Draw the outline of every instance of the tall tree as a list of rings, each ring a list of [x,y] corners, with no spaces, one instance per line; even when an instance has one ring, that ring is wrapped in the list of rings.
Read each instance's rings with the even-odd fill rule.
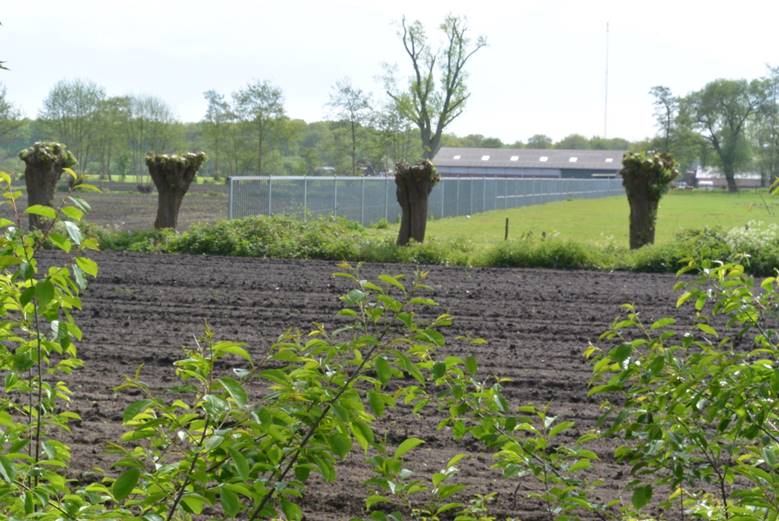
[[[159,98],[151,96],[139,96],[130,98],[129,110],[128,140],[132,154],[132,160],[133,170],[136,174],[143,173],[146,154],[150,152],[166,152],[176,147],[176,129],[174,125],[176,121],[172,110],[166,102]]]
[[[0,139],[4,139],[11,134],[15,133],[23,123],[21,119],[21,112],[8,100],[6,87],[0,83]]]
[[[738,188],[735,179],[735,172],[749,161],[749,150],[746,138],[746,127],[759,111],[766,101],[766,82],[761,80],[728,80],[721,79],[708,83],[702,90],[691,93],[683,100],[694,126],[709,143],[715,151],[726,178],[729,192],[737,192]]]
[[[8,70],[8,69],[5,65],[6,62],[4,61],[0,61],[0,70]],[[0,25],[2,25],[1,22]]]
[[[677,117],[679,108],[679,101],[672,93],[669,87],[662,86],[655,86],[650,89],[650,93],[654,99],[654,116],[662,135],[663,145],[661,152],[671,153],[671,141],[674,123]]]
[[[557,143],[553,146],[558,149],[568,149],[583,150],[590,149],[590,143],[589,139],[584,136],[580,134],[570,134]]]
[[[553,141],[550,137],[543,134],[537,134],[529,137],[527,144],[527,148],[532,149],[545,149],[552,148],[553,144]]]
[[[775,181],[779,176],[779,67],[770,67],[766,79],[766,102],[759,113],[754,135],[757,147],[758,163],[758,168],[761,174],[761,182],[764,186]]]
[[[357,152],[357,130],[368,121],[371,115],[371,103],[370,96],[352,85],[350,80],[346,78],[337,82],[333,88],[328,105],[335,110],[335,117],[349,125],[351,142],[351,175],[356,176]]]
[[[274,122],[284,115],[282,91],[267,81],[255,81],[233,95],[237,113],[241,120],[252,128],[255,140],[257,153],[256,157],[257,175],[262,175],[263,157],[267,143],[267,135]]]
[[[100,102],[97,115],[96,157],[98,162],[101,175],[111,181],[111,173],[116,159],[127,146],[127,140],[130,111],[130,100],[127,96],[120,97],[110,97]]]
[[[235,117],[229,102],[225,100],[224,96],[213,90],[210,90],[203,93],[208,105],[205,116],[203,120],[203,131],[211,150],[211,155],[213,158],[213,172],[215,176],[221,175],[223,166],[222,159],[225,154],[229,139],[230,126]]]
[[[68,81],[63,79],[53,87],[44,101],[40,116],[48,128],[50,136],[67,145],[71,152],[76,157],[81,169],[88,169],[90,157],[94,149],[97,136],[98,119],[97,117],[101,102],[106,98],[104,89],[91,81],[79,80]]]
[[[466,83],[467,76],[465,68],[471,57],[486,44],[486,40],[479,36],[473,44],[467,36],[468,28],[465,19],[449,15],[439,27],[445,36],[445,44],[437,50],[432,49],[422,24],[418,20],[408,25],[404,17],[401,23],[401,38],[404,49],[411,62],[412,73],[406,89],[399,90],[391,73],[386,77],[387,93],[396,105],[398,112],[415,124],[419,130],[424,159],[432,159],[440,147],[442,133],[447,126],[463,113],[469,94]],[[441,77],[436,81],[436,71]]]

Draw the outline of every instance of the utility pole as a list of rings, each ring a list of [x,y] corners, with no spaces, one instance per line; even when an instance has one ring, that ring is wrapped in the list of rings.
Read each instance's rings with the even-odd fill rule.
[[[605,140],[608,136],[608,90],[609,68],[609,23],[607,20],[606,25],[606,49],[605,72],[605,84],[604,113],[604,117],[603,136]]]

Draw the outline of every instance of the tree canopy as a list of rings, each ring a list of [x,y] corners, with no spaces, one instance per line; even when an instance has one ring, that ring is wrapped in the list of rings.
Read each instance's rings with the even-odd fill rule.
[[[387,93],[394,102],[398,112],[416,125],[419,131],[424,158],[430,159],[434,157],[441,145],[441,139],[444,129],[463,113],[470,94],[466,84],[467,74],[465,68],[472,56],[486,45],[486,39],[479,36],[473,43],[468,35],[468,27],[465,19],[449,15],[440,26],[445,42],[438,50],[432,47],[423,25],[418,20],[409,24],[403,17],[400,35],[404,49],[410,61],[412,71],[405,88],[398,88],[393,74],[387,76]]]

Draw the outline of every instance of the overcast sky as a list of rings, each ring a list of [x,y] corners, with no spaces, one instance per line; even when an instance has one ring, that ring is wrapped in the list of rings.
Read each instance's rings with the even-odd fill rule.
[[[467,16],[472,36],[485,35],[489,44],[469,62],[469,85],[472,93],[466,112],[449,129],[459,135],[479,133],[511,143],[541,132],[557,140],[569,134],[604,135],[606,24],[610,27],[607,136],[637,140],[655,133],[649,89],[655,85],[669,86],[675,94],[685,94],[716,78],[755,78],[765,75],[767,64],[779,65],[779,0],[568,1],[416,0],[289,0],[221,1],[179,0],[1,0],[0,57],[12,70],[0,73],[0,81],[7,87],[9,99],[30,116],[36,116],[48,91],[59,79],[91,79],[106,89],[108,95],[149,94],[163,98],[181,120],[201,120],[207,106],[201,94],[210,88],[229,95],[253,80],[268,80],[283,90],[287,115],[309,121],[324,119],[333,83],[345,77],[383,102],[380,78],[383,63],[397,64],[402,74],[409,69],[397,32],[400,17],[422,20],[431,36],[438,37],[437,26],[447,13]]]

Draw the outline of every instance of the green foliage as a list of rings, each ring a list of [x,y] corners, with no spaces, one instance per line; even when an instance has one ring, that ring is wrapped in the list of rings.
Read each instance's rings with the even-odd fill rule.
[[[21,193],[12,191],[10,174],[0,173],[0,181],[4,195],[2,204],[15,219],[0,219],[0,301],[0,371],[4,376],[0,407],[0,511],[5,519],[36,519],[75,518],[81,510],[82,498],[72,494],[62,470],[67,468],[70,460],[70,449],[56,438],[79,416],[65,407],[72,394],[64,379],[83,364],[77,353],[77,344],[83,334],[73,319],[73,311],[81,307],[80,294],[86,287],[88,277],[96,277],[98,269],[93,261],[81,255],[83,251],[96,249],[96,241],[83,237],[78,225],[88,205],[78,197],[71,196],[58,208],[40,205],[30,206],[25,213],[46,218],[40,230],[26,234],[21,225],[22,215],[16,206]],[[56,147],[37,143],[27,151],[29,157],[54,162],[68,161],[68,155]],[[36,255],[46,245],[66,253],[64,263],[42,270]]]
[[[562,240],[555,237],[548,237],[544,234],[539,237],[529,234],[520,240],[514,241],[507,241],[485,251],[479,263],[487,266],[506,267],[536,267],[562,269],[593,269],[601,265],[595,252],[581,244],[570,240]]]
[[[668,153],[660,153],[648,154],[644,151],[639,152],[627,152],[623,158],[623,167],[620,173],[629,198],[634,197],[647,197],[651,200],[658,200],[668,191],[671,181],[680,175],[676,163]]]
[[[775,520],[779,514],[779,410],[776,399],[779,388],[779,348],[775,321],[779,307],[779,287],[774,276],[757,283],[737,264],[690,264],[682,272],[703,268],[697,280],[679,282],[676,288],[683,291],[676,305],[689,310],[693,321],[680,331],[676,319],[665,317],[648,324],[633,306],[625,306],[626,313],[601,338],[604,348],[589,347],[587,353],[593,360],[593,386],[589,393],[605,398],[607,435],[620,437],[625,443],[614,452],[617,459],[631,466],[632,504],[639,511],[652,499],[667,512],[678,507],[703,519]]]
[[[53,168],[59,170],[67,168],[71,168],[76,165],[76,158],[63,144],[55,142],[36,142],[31,146],[20,151],[19,158],[27,164],[42,165],[46,165],[46,168]]]
[[[252,217],[230,221],[223,221],[213,224],[195,225],[187,231],[177,236],[172,236],[161,245],[162,251],[172,252],[282,258],[313,258],[331,260],[355,259],[364,230],[360,225],[338,218],[324,218],[305,222],[300,220],[284,216],[271,217]]]

